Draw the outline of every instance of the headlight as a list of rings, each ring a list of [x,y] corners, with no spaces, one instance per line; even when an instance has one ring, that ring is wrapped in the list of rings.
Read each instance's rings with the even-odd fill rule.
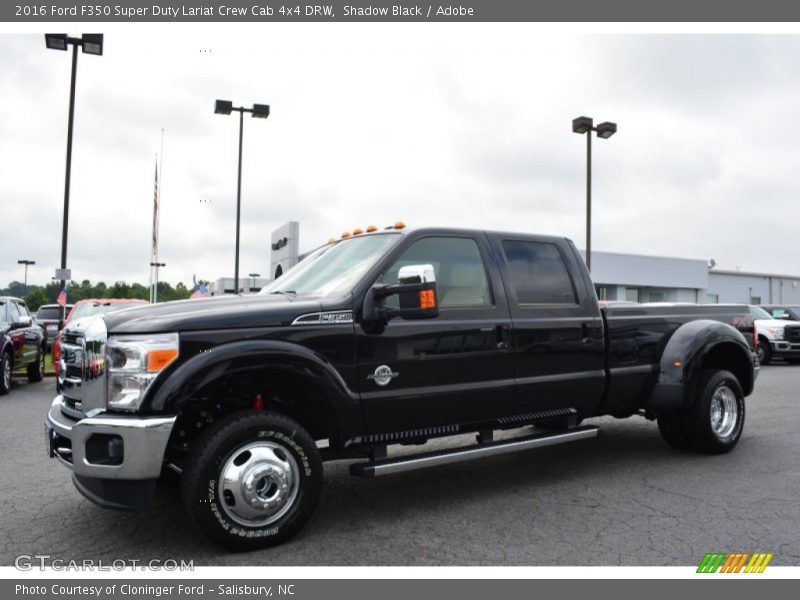
[[[137,410],[146,392],[161,371],[179,357],[179,338],[177,333],[170,334],[130,335],[110,336],[107,345],[108,387],[108,407],[120,410]]]
[[[768,331],[771,335],[773,335],[776,340],[783,340],[784,338],[784,329],[782,328],[769,328]]]

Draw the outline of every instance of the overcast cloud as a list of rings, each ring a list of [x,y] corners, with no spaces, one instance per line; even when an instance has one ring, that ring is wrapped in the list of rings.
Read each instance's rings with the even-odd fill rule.
[[[141,26],[106,35],[104,56],[79,55],[68,258],[74,279],[147,281],[155,157],[162,127],[166,130],[159,257],[168,265],[161,277],[173,283],[233,275],[238,119],[213,114],[214,98],[272,105],[268,121],[245,118],[241,273],[269,271],[269,232],[291,219],[301,222],[301,249],[309,249],[344,230],[403,219],[407,224],[476,227],[566,235],[584,247],[585,140],[570,131],[570,119],[583,114],[620,123],[616,137],[594,141],[594,250],[715,259],[720,268],[799,274],[797,232],[798,137],[793,120],[800,95],[800,40],[797,36],[667,35],[542,35],[524,24],[435,25],[431,24],[307,24],[249,27],[220,26],[215,36]],[[43,36],[2,34],[0,46],[0,288],[23,275],[17,259],[36,259],[28,282],[46,283],[59,263],[70,54],[45,50]]]

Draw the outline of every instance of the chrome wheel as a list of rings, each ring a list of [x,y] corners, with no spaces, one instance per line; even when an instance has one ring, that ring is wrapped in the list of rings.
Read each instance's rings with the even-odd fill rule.
[[[290,510],[298,495],[300,479],[299,469],[295,458],[283,447],[277,443],[264,441],[249,444],[237,449],[227,460],[222,468],[218,489],[218,494],[222,508],[236,523],[249,527],[262,527],[277,521]]]
[[[710,403],[710,422],[713,433],[720,439],[726,439],[732,434],[737,424],[738,418],[738,405],[736,396],[733,390],[726,385],[722,385],[715,390]]]

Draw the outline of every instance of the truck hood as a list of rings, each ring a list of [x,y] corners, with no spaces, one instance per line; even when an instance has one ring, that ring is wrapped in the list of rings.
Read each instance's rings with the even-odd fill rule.
[[[251,295],[247,296],[224,296],[191,300],[185,300],[138,306],[103,315],[109,334],[172,332],[289,326],[297,316],[321,311],[321,305],[317,300],[288,298],[281,295]]]
[[[757,329],[763,329],[783,327],[787,325],[796,325],[800,324],[798,321],[785,320],[781,319],[757,319],[753,322],[755,322]]]

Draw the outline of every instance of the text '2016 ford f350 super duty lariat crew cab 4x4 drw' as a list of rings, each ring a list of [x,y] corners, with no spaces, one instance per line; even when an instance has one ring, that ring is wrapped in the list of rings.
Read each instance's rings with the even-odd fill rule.
[[[599,429],[579,423],[587,417],[640,415],[657,420],[661,435],[674,447],[718,454],[733,449],[742,434],[746,396],[752,393],[757,373],[753,321],[746,306],[626,306],[600,309],[588,271],[573,243],[563,238],[454,229],[407,230],[398,226],[346,238],[319,248],[257,295],[171,302],[75,321],[65,329],[59,373],[62,394],[55,398],[46,421],[50,454],[72,469],[74,483],[87,498],[106,508],[134,508],[146,505],[164,468],[180,473],[182,502],[205,533],[215,541],[235,551],[272,545],[290,538],[310,517],[321,495],[323,461],[350,458],[352,475],[370,477],[593,437]],[[477,434],[474,445],[399,456],[388,447],[472,432]],[[494,439],[494,431],[538,426],[512,438]]]

